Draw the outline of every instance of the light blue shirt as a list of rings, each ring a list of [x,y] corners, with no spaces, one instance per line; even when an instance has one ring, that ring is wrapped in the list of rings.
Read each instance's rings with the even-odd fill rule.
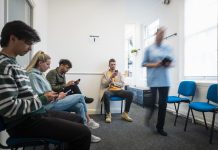
[[[155,68],[147,67],[147,86],[152,87],[168,87],[170,86],[169,73],[169,67],[160,66],[160,67]],[[172,59],[173,61],[172,49],[168,46],[162,44],[159,46],[155,44],[153,44],[145,50],[144,57],[142,64],[143,65],[147,64],[148,63],[154,63],[160,61],[161,61],[166,57],[168,57]]]
[[[49,83],[45,77],[42,72],[37,69],[33,68],[29,73],[30,82],[34,92],[37,94],[42,94],[48,91],[52,91],[51,87]]]

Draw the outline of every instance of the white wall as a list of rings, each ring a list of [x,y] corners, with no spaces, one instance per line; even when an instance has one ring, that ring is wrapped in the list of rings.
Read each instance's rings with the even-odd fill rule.
[[[4,0],[0,0],[0,28],[1,30],[4,25]]]
[[[134,23],[139,25],[147,25],[159,17],[160,23],[168,28],[167,35],[172,33],[179,32],[179,11],[184,4],[180,1],[174,1],[169,5],[163,5],[160,0],[137,0],[133,1],[129,0],[108,1],[96,0],[88,1],[90,0],[66,0],[62,1],[56,0],[49,0],[48,11],[49,9],[48,26],[48,51],[52,58],[52,68],[56,67],[60,58],[67,58],[71,60],[73,64],[73,68],[70,70],[71,74],[67,75],[68,79],[77,79],[79,73],[83,78],[81,84],[87,85],[81,88],[85,95],[93,97],[97,100],[88,107],[93,110],[99,109],[98,102],[99,95],[100,73],[107,69],[108,58],[114,57],[117,59],[118,69],[122,71],[124,70],[124,25],[130,23]],[[175,37],[166,41],[172,45],[176,52],[178,52],[179,38]],[[178,82],[178,70],[176,67],[172,72],[174,77],[173,82]],[[94,44],[93,40],[89,36],[93,34],[101,36],[99,37]],[[92,85],[98,85],[94,89]],[[85,75],[82,73],[88,73]],[[86,84],[90,82],[90,85]]]
[[[37,43],[34,47],[33,53],[34,53],[39,50],[47,51],[48,35],[48,5],[48,1],[46,0],[32,0],[33,2],[34,7],[33,14],[33,26],[37,31],[41,39],[41,42]]]
[[[52,68],[57,67],[60,58],[67,58],[71,60],[73,67],[70,71],[72,73],[77,73],[76,75],[72,74],[68,74],[68,79],[77,79],[78,73],[81,80],[81,90],[87,96],[95,98],[95,102],[88,106],[90,110],[99,109],[98,103],[99,95],[99,89],[101,74],[103,72],[108,68],[108,60],[113,57],[117,60],[118,69],[123,72],[124,68],[124,9],[123,1],[119,0],[120,1],[84,0],[65,0],[61,1],[57,0],[49,0],[49,7],[48,32],[49,36],[48,45],[48,51],[52,58]],[[97,41],[93,43],[93,39],[89,37],[91,35],[98,35],[101,36],[95,40]]]

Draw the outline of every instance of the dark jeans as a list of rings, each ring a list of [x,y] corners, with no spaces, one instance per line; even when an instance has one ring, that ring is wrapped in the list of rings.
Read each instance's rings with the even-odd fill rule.
[[[125,90],[121,90],[117,91],[105,91],[103,98],[104,102],[105,109],[106,113],[110,113],[110,97],[113,96],[117,96],[122,98],[126,98],[125,105],[125,112],[129,112],[130,108],[133,98],[133,93],[131,91]]]
[[[64,142],[64,149],[67,150],[77,149],[84,150],[90,150],[91,133],[89,129],[84,125],[83,124],[83,119],[77,115],[66,112],[57,111],[53,111],[49,110],[47,114],[38,114],[30,117],[15,127],[7,130],[8,134],[13,137],[21,137],[42,138],[50,138],[55,140],[59,140]]]
[[[152,97],[153,102],[152,107],[152,113],[155,107],[155,105],[157,94],[157,90],[159,94],[159,98],[158,105],[159,103],[158,114],[157,124],[156,126],[157,130],[163,130],[164,125],[165,121],[166,111],[167,104],[167,100],[169,89],[169,87],[151,87]]]
[[[63,92],[66,92],[70,90],[72,91],[66,94],[68,95],[77,94],[82,94],[77,84],[73,84],[73,85],[68,86],[64,88]]]

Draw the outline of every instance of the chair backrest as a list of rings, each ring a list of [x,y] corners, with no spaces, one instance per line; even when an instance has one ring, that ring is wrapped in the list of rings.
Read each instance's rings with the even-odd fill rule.
[[[210,85],[209,89],[208,87],[207,98],[208,100],[213,102],[218,103],[218,84],[213,84],[211,85]]]
[[[178,94],[180,94],[184,96],[194,96],[195,94],[196,87],[196,83],[193,81],[182,81],[179,86],[178,90]]]

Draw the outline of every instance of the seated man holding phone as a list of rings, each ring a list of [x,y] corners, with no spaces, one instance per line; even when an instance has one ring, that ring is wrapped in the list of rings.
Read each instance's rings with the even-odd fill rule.
[[[64,92],[53,92],[49,83],[43,74],[45,72],[49,69],[51,61],[51,57],[47,54],[46,54],[42,51],[38,51],[33,57],[26,69],[28,73],[31,85],[34,93],[39,94],[43,94],[49,92],[52,97],[52,100],[46,103],[44,106],[47,110],[60,111],[74,112],[82,117],[83,121],[85,125],[92,129],[96,129],[100,127],[99,123],[95,122],[93,119],[92,120],[88,114],[88,110],[85,102],[84,97],[82,94],[78,94],[68,95]],[[94,143],[101,141],[101,138],[98,137],[94,135],[91,135],[91,142],[96,142]]]
[[[72,80],[67,82],[66,84],[66,80],[65,75],[72,67],[72,66],[71,62],[67,59],[61,59],[59,62],[59,67],[58,67],[55,69],[51,70],[47,73],[46,77],[50,84],[51,84],[52,90],[59,93],[60,92],[64,92],[68,94],[66,95],[78,94],[82,94],[78,86],[80,79],[79,79],[75,81]],[[91,103],[95,100],[92,98],[91,98],[85,96],[85,102],[87,103]]]
[[[116,96],[127,99],[126,100],[125,103],[125,109],[121,116],[122,119],[126,121],[130,122],[134,121],[129,117],[128,112],[129,112],[133,97],[133,93],[131,91],[123,90],[124,84],[123,77],[121,73],[117,70],[116,69],[116,60],[114,59],[110,59],[109,62],[109,70],[103,73],[103,76],[101,80],[101,91],[100,93],[101,101],[104,101],[104,103],[106,114],[106,118],[105,122],[107,123],[111,123],[111,119],[112,119],[110,111],[110,97],[112,96]]]

